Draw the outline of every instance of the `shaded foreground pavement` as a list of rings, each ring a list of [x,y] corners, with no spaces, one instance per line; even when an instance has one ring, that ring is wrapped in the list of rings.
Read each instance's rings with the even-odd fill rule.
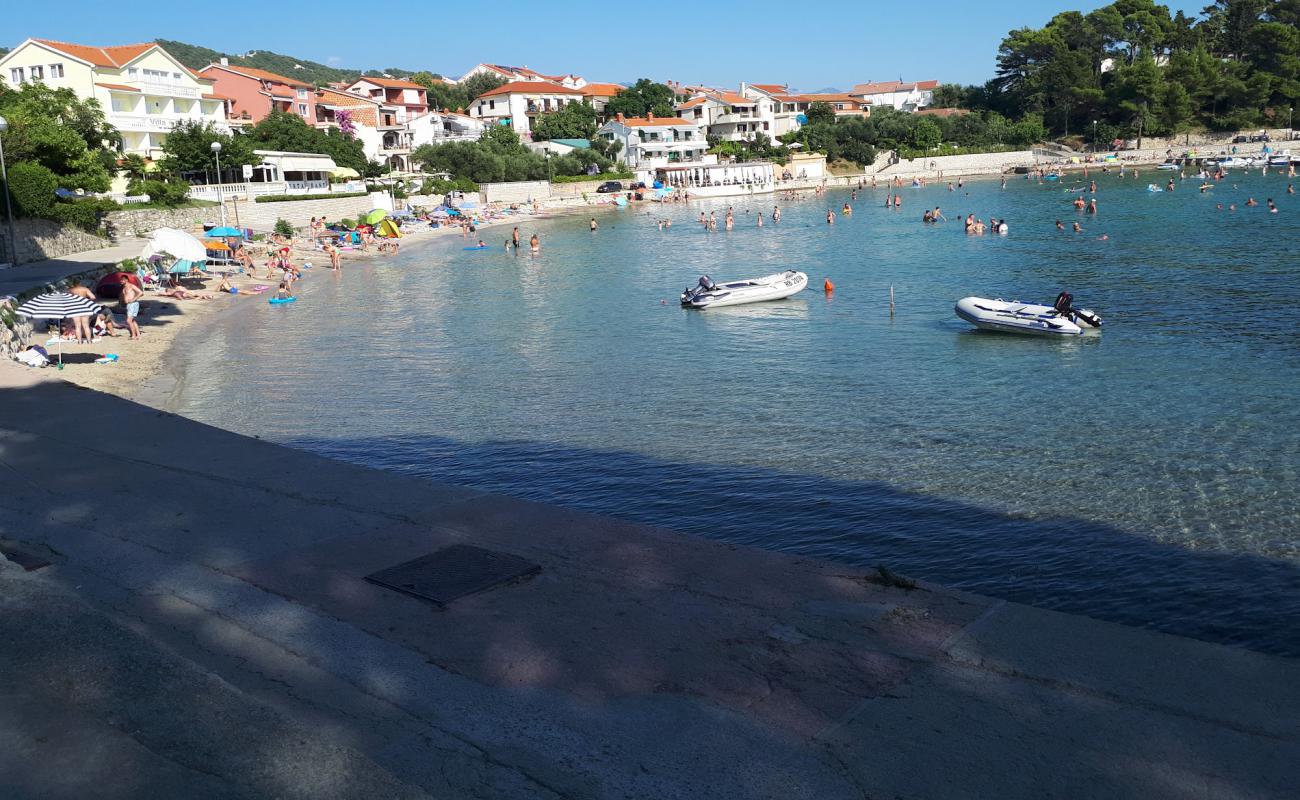
[[[91,271],[114,264],[126,259],[139,256],[146,240],[124,237],[107,248],[75,253],[52,259],[31,262],[0,270],[0,296],[18,294],[35,286],[57,282],[69,276]]]
[[[1000,798],[1293,797],[1300,773],[1300,662],[1040,610],[927,585],[901,589],[864,570],[689,538],[654,528],[331,461],[202,425],[6,363],[0,366],[0,549],[35,569],[0,560],[0,798],[75,797]],[[535,577],[437,606],[361,580],[370,573],[459,542],[521,556],[542,566]]]

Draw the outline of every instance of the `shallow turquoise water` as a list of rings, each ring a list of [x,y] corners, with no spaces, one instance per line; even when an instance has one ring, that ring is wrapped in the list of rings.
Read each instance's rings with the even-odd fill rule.
[[[853,216],[827,227],[824,213],[849,199],[846,191],[781,204],[784,221],[755,228],[753,203],[738,200],[736,231],[705,235],[692,220],[725,202],[599,213],[602,229],[592,235],[585,217],[525,224],[544,238],[540,256],[461,251],[461,238],[415,246],[391,260],[347,265],[341,278],[314,269],[289,308],[240,299],[241,310],[184,339],[190,369],[176,410],[204,421],[351,460],[640,520],[731,541],[869,564],[1004,597],[1276,652],[1300,653],[1300,352],[1293,319],[1300,297],[1300,207],[1280,176],[1234,175],[1204,196],[1189,181],[1174,194],[1145,192],[1154,171],[1137,180],[1098,175],[1098,217],[1076,213],[1058,183],[975,181],[960,191],[904,188],[902,212],[883,209],[885,189],[861,192]],[[974,332],[951,313],[955,299],[971,294],[1049,302],[1063,288],[1106,319],[1104,332],[1078,340],[1051,341]],[[703,272],[725,280],[789,268],[805,269],[816,287],[829,275],[838,289],[828,298],[818,289],[781,303],[699,312],[681,310],[675,296]],[[966,237],[958,220],[966,213],[1009,219],[1010,236]],[[937,204],[952,223],[922,226],[921,211]],[[1054,230],[1057,219],[1084,224],[1082,235]],[[498,247],[510,228],[488,228],[482,237]],[[1268,195],[1280,202],[1279,215],[1262,207]],[[674,219],[671,231],[655,229],[660,215]]]

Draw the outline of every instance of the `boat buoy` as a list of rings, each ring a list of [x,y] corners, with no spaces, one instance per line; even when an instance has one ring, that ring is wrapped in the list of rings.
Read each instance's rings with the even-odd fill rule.
[[[824,291],[827,293],[832,293],[835,288],[833,283],[827,277],[824,281]]]

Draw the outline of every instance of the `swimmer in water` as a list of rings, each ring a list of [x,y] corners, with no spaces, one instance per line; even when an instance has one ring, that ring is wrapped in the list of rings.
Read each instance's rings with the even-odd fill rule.
[[[1278,213],[1278,209],[1274,202],[1272,198],[1267,198],[1267,205],[1270,213]]]
[[[1252,197],[1247,200],[1248,201],[1244,204],[1248,207],[1253,207],[1258,205],[1257,201]]]
[[[1057,230],[1062,231],[1066,229],[1062,221],[1058,219],[1055,224]]]
[[[772,213],[772,219],[773,223],[780,223],[781,214],[778,206],[774,206]]]
[[[1074,221],[1073,226],[1073,232],[1078,233],[1083,233],[1080,223]]]
[[[540,240],[537,234],[534,233],[530,238],[530,247],[531,251],[535,253],[540,251]]]
[[[826,221],[828,225],[833,225],[835,221],[835,216],[832,210],[828,209],[826,213]]]
[[[852,212],[851,206],[846,202],[843,206],[841,213],[845,216],[851,216]]]
[[[1087,214],[1098,214],[1097,204],[1095,198],[1089,201],[1087,208]]]
[[[591,232],[595,232],[598,228],[598,224],[595,218],[590,218],[589,229]]]
[[[1287,194],[1294,194],[1295,192],[1293,184],[1288,184],[1287,190]]]
[[[757,214],[757,227],[763,227],[763,214],[760,210]]]

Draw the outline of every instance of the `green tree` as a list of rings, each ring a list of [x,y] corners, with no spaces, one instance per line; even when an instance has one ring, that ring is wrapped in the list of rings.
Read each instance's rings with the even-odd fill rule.
[[[33,161],[53,171],[61,187],[96,192],[108,191],[110,182],[110,169],[115,167],[118,134],[105,120],[96,100],[81,100],[68,88],[53,89],[39,83],[28,83],[16,91],[0,86],[0,112],[11,124],[4,136],[3,144],[7,158],[13,161]]]
[[[627,117],[643,117],[647,116],[668,117],[675,116],[674,107],[674,92],[666,85],[642,77],[633,86],[622,89],[607,103],[604,112],[607,118],[611,118],[620,113]]]
[[[49,217],[56,203],[55,191],[59,186],[59,178],[49,169],[39,163],[24,161],[12,165],[9,169],[9,189],[16,216],[21,217]]]
[[[929,149],[939,144],[941,140],[942,132],[936,123],[928,119],[920,119],[911,129],[911,144],[920,149]]]
[[[808,109],[805,115],[809,123],[834,123],[836,115],[833,108],[828,102],[818,101],[810,104]]]
[[[487,92],[505,85],[506,81],[497,75],[491,74],[479,73],[458,84],[456,88],[461,90],[463,99],[462,106],[468,108],[473,101]]]
[[[211,173],[215,168],[215,161],[211,146],[213,142],[221,142],[220,160],[223,168],[236,168],[246,164],[256,164],[257,160],[253,153],[253,145],[246,136],[218,132],[212,122],[180,121],[168,134],[163,144],[163,156],[157,164],[162,172],[175,176],[197,172]]]
[[[135,153],[123,155],[119,162],[119,166],[122,173],[129,180],[140,180],[144,178],[148,170],[146,161],[143,156]]]
[[[586,102],[576,102],[564,105],[559,110],[541,115],[534,121],[532,133],[534,141],[557,139],[591,139],[597,130],[595,109]]]

